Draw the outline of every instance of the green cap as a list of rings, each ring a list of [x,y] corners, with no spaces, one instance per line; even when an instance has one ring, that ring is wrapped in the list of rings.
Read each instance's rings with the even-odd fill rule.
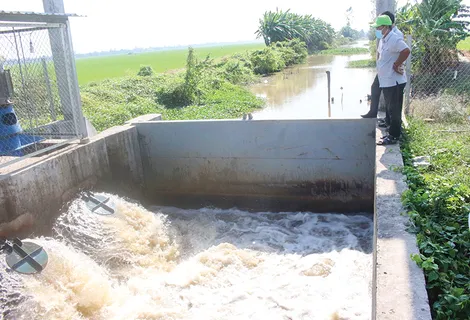
[[[392,24],[392,22],[389,16],[387,15],[381,15],[377,17],[375,23],[372,24],[372,27],[377,28],[375,27],[384,26],[391,26]]]

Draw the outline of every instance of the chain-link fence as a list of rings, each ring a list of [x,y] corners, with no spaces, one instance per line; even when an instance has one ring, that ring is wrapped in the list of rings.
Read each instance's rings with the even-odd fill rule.
[[[73,87],[74,68],[71,50],[67,43],[67,24],[48,25],[20,24],[13,26],[0,25],[0,167],[27,155],[38,155],[81,136],[83,132],[83,126],[78,95],[78,88]]]
[[[409,115],[421,118],[439,121],[467,121],[470,107],[470,52],[460,51],[455,48],[455,45],[448,45],[444,43],[434,43],[428,46],[418,44],[418,41],[409,38],[409,43],[411,40],[412,48],[411,64],[407,65],[410,75],[410,84],[409,91],[405,92],[405,109]]]

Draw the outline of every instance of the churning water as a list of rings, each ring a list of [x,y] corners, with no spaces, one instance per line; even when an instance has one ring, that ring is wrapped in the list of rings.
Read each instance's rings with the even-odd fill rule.
[[[117,210],[113,216],[102,216],[91,213],[81,199],[74,201],[67,212],[60,216],[55,224],[53,237],[30,239],[45,248],[49,255],[48,265],[41,274],[27,276],[5,271],[4,257],[0,256],[1,269],[0,310],[5,319],[206,319],[371,319],[372,219],[365,215],[353,215],[298,213],[249,213],[244,211],[211,209],[185,210],[168,207],[154,207],[149,211],[136,204],[111,195]]]

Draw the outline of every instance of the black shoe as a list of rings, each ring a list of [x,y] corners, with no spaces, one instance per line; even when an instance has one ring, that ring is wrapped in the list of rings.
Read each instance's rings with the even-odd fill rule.
[[[374,115],[372,114],[368,113],[360,116],[363,118],[376,118],[377,116],[378,115]]]

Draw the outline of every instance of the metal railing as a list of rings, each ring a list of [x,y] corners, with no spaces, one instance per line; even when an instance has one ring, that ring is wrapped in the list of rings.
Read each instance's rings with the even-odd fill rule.
[[[81,109],[73,55],[68,27],[66,23],[44,24],[0,23],[0,167],[4,167],[25,157],[38,155],[72,140],[86,137],[85,124]]]

